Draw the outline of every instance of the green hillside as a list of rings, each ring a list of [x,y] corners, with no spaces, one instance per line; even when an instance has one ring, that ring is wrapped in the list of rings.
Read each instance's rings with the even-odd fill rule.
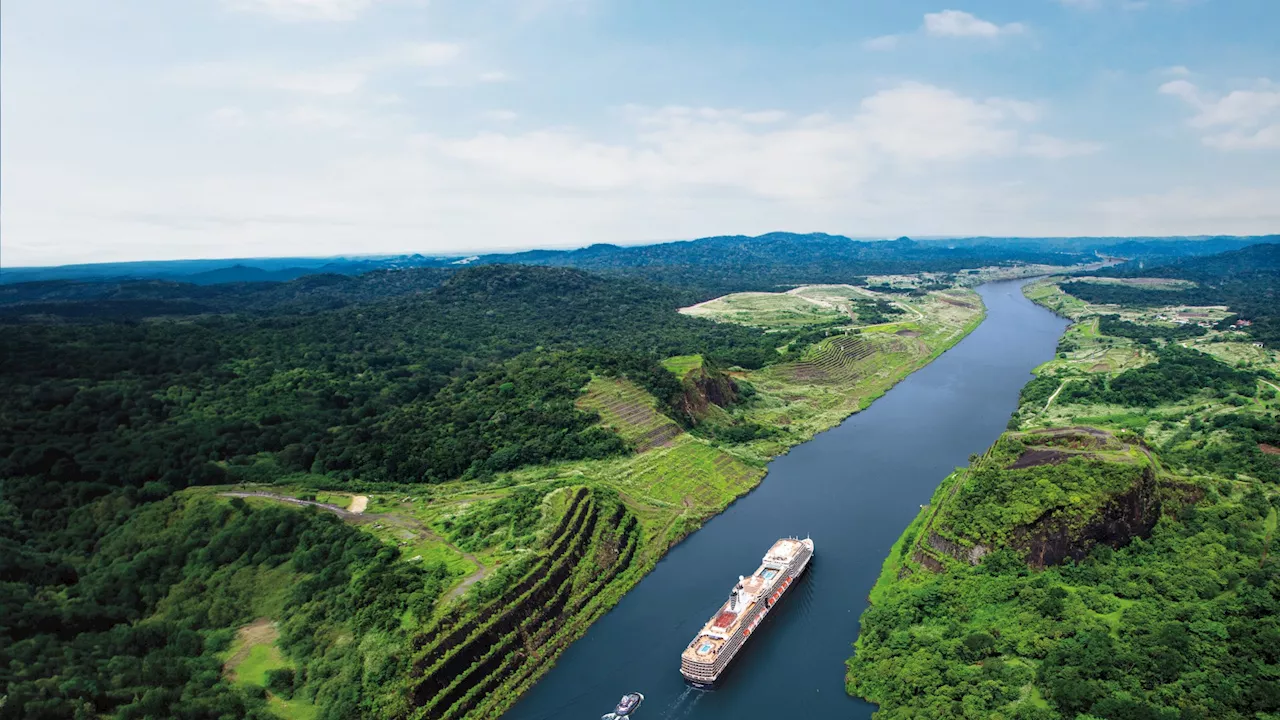
[[[1054,719],[1270,718],[1280,711],[1280,566],[1272,551],[1280,492],[1280,458],[1270,452],[1280,427],[1280,407],[1266,367],[1231,366],[1159,336],[1159,326],[1136,340],[1129,324],[1103,324],[1118,335],[1099,334],[1098,318],[1117,309],[1066,302],[1052,285],[1028,286],[1028,295],[1048,305],[1068,308],[1078,323],[1063,337],[1057,358],[1041,367],[1026,389],[1007,433],[982,455],[947,478],[891,551],[864,615],[847,678],[849,692],[879,704],[878,718],[924,717]],[[1127,368],[1112,365],[1140,351],[1149,357]],[[1116,359],[1099,363],[1098,350],[1114,354]]]

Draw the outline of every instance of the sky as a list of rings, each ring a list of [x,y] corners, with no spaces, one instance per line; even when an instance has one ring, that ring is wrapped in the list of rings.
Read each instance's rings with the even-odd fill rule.
[[[723,234],[820,231],[860,237],[1262,234],[1280,232],[1280,1],[1254,0],[472,0],[6,0],[0,6],[0,267],[152,259],[466,252],[670,240]]]

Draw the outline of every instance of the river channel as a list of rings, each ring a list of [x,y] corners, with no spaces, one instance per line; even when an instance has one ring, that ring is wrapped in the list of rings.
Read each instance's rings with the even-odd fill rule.
[[[980,327],[934,362],[905,379],[866,410],[773,461],[762,484],[672,550],[621,602],[563,654],[556,666],[505,716],[507,720],[592,720],[609,711],[624,692],[638,691],[647,696],[635,719],[870,718],[875,706],[849,697],[844,690],[844,665],[858,632],[858,619],[889,549],[943,478],[973,453],[985,450],[1002,432],[1033,367],[1051,358],[1066,322],[1025,299],[1020,290],[1025,281],[990,283],[978,288],[989,313]],[[688,688],[678,671],[680,653],[727,595],[740,574],[749,574],[778,536],[811,536],[816,545],[814,563],[737,656],[721,684],[709,692]]]

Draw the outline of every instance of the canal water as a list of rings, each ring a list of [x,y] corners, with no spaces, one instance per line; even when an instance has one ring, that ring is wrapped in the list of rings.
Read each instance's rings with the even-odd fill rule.
[[[506,720],[592,720],[611,710],[623,692],[640,691],[647,697],[635,720],[806,717],[870,718],[875,706],[849,697],[844,690],[844,666],[858,632],[858,619],[889,549],[944,477],[973,453],[984,451],[1003,431],[1032,369],[1052,356],[1066,322],[1025,299],[1019,290],[1025,280],[986,284],[978,289],[989,311],[984,324],[933,363],[908,377],[867,409],[772,462],[762,484],[672,550],[621,602],[563,654],[555,667],[505,716]],[[740,574],[748,574],[777,537],[811,535],[817,548],[809,570],[750,639],[714,691],[687,688],[678,671],[680,652],[724,599]]]

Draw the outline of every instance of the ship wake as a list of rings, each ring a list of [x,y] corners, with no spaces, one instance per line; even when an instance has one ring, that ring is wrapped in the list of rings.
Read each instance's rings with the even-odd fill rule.
[[[690,687],[686,687],[681,694],[670,703],[662,712],[661,717],[665,720],[680,720],[691,715],[699,701],[705,695],[706,691]]]

